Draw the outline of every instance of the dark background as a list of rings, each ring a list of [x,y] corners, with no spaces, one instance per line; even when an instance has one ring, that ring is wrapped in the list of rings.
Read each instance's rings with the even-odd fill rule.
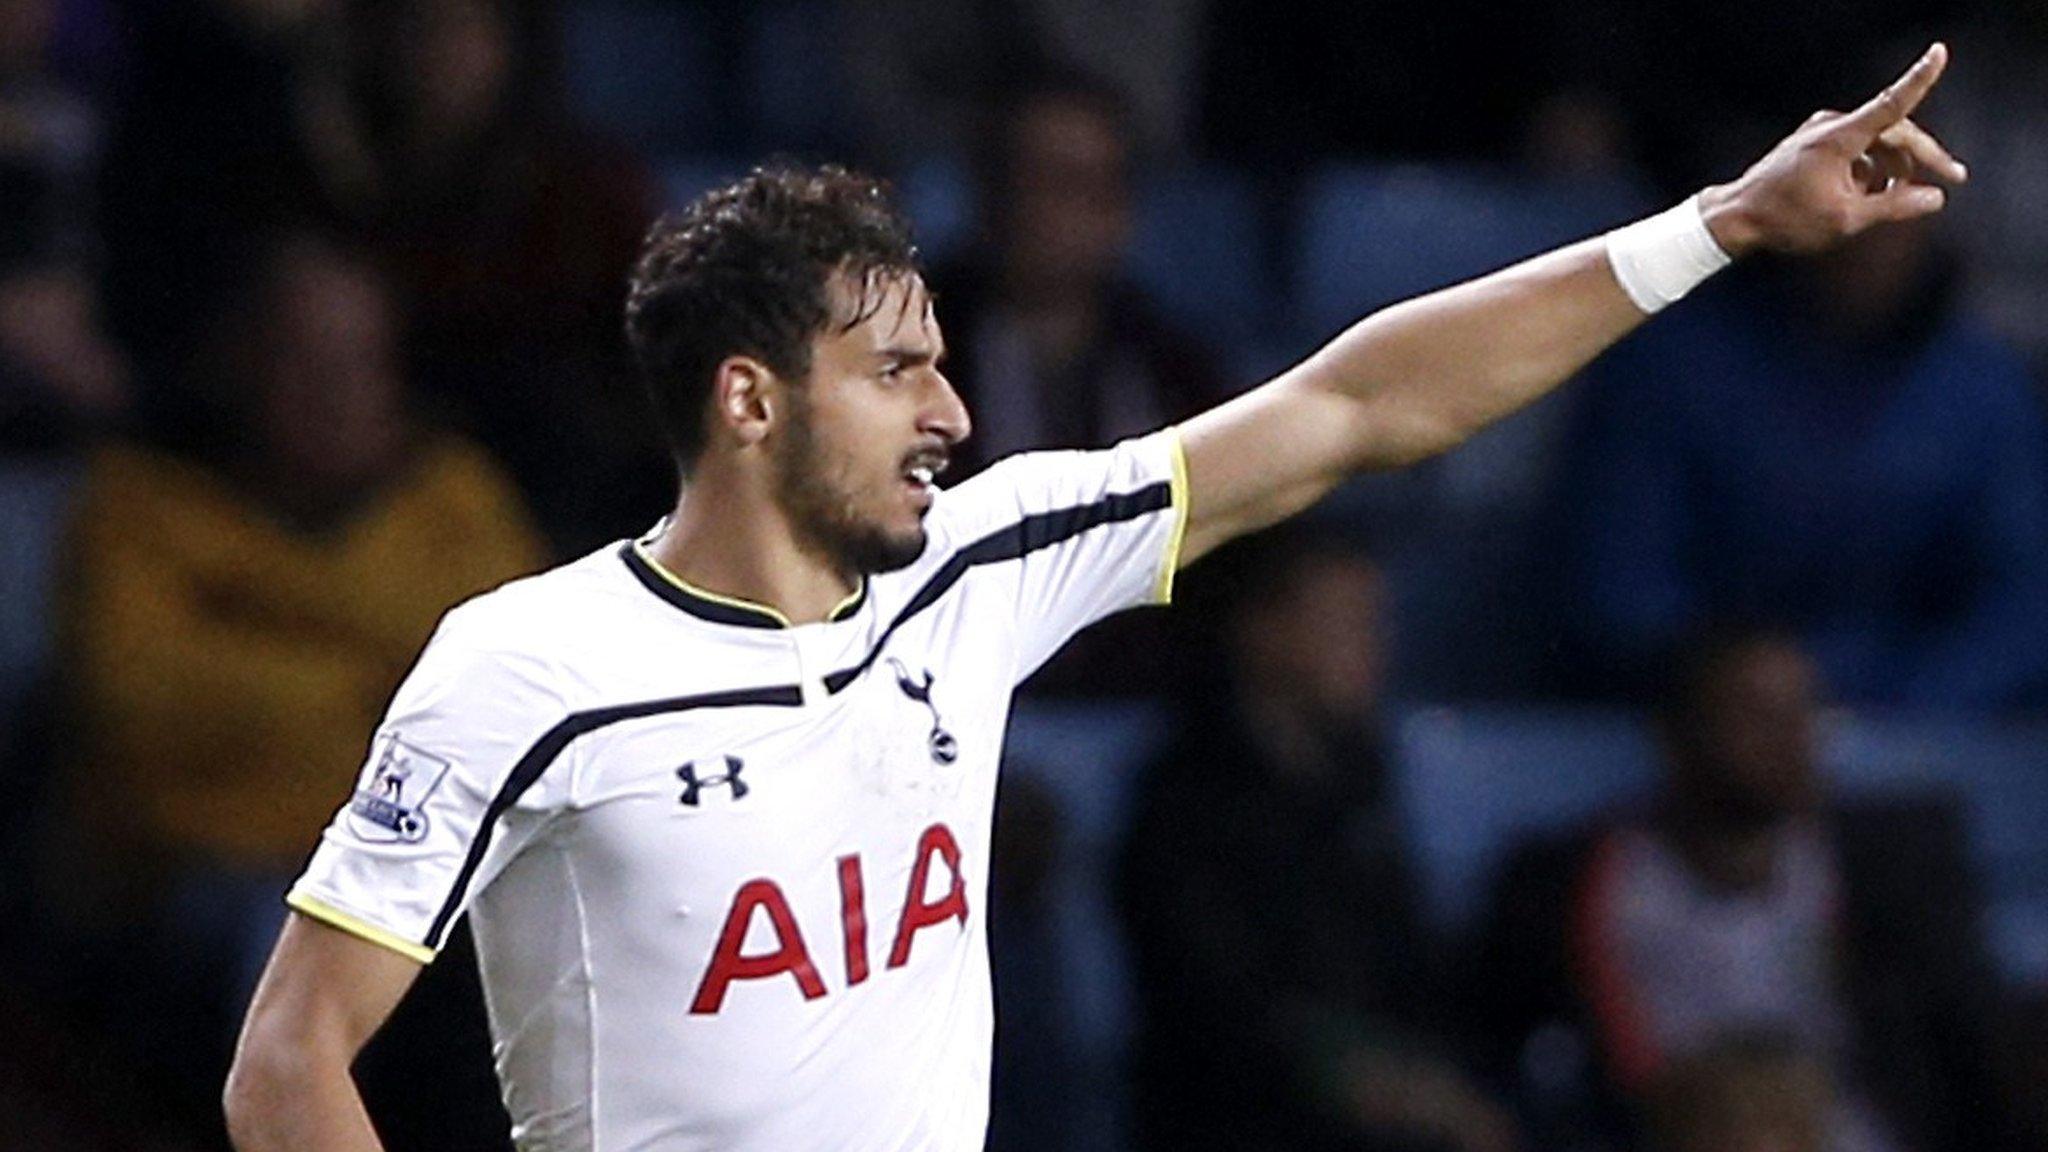
[[[650,220],[772,155],[850,163],[890,177],[915,224],[978,437],[964,468],[1021,448],[1104,444],[1185,416],[1278,372],[1365,311],[1631,219],[1735,173],[1815,108],[1851,108],[1940,36],[1956,62],[1922,116],[1974,169],[1946,215],[1799,265],[1760,259],[1720,278],[1560,392],[1438,462],[1350,484],[1293,533],[1195,567],[1172,614],[1136,614],[1076,643],[1028,686],[1015,724],[990,900],[1000,1008],[993,1148],[2048,1148],[2048,726],[2048,432],[2040,414],[2048,313],[2048,6],[2033,2],[1365,4],[1037,0],[0,0],[0,912],[0,1148],[217,1148],[217,1093],[236,1019],[283,910],[277,898],[356,773],[377,714],[440,611],[472,592],[647,529],[671,504],[673,478],[618,336],[625,275]],[[468,957],[459,948],[438,962],[361,1070],[392,1149],[503,1146]],[[1702,950],[1753,931],[1777,948],[1722,969],[1657,966],[1659,939]],[[1675,1037],[1652,1006],[1698,993],[1705,1021]],[[1783,992],[1740,1011],[1701,988]]]

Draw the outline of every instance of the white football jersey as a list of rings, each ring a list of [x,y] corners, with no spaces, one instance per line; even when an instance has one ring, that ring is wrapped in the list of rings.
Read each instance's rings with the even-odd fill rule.
[[[621,544],[473,600],[447,614],[378,729],[357,791],[335,818],[287,901],[299,912],[427,962],[465,912],[474,931],[502,1089],[522,1152],[890,1152],[981,1149],[986,1127],[993,1011],[983,918],[996,775],[1013,688],[1082,627],[1117,610],[1168,598],[1187,506],[1180,442],[1171,430],[1096,452],[1035,453],[1011,458],[934,499],[923,556],[904,570],[874,576],[826,622],[790,627],[769,610],[691,588],[656,567],[637,543]]]

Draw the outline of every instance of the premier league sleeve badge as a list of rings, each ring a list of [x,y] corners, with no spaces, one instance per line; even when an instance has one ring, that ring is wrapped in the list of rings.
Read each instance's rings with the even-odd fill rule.
[[[380,736],[373,752],[372,765],[365,783],[354,793],[348,807],[348,824],[364,842],[416,844],[425,838],[430,824],[425,805],[442,782],[451,766],[450,762],[405,744],[396,733]]]

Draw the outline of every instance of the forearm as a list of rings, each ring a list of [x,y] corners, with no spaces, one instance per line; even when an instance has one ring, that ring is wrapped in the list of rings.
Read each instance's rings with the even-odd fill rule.
[[[1710,189],[1696,200],[1615,233],[1570,245],[1480,278],[1387,308],[1356,323],[1288,374],[1184,425],[1193,512],[1182,557],[1189,562],[1220,541],[1296,514],[1353,474],[1404,467],[1451,449],[1489,425],[1548,394],[1663,306],[1673,302],[1754,242],[1753,233],[1721,189]]]
[[[1338,479],[1353,472],[1400,467],[1446,451],[1492,423],[1547,394],[1646,319],[1617,282],[1607,262],[1603,240],[1594,239],[1543,255],[1479,279],[1391,307],[1364,319],[1329,343],[1296,370],[1299,388],[1326,395],[1345,415],[1333,425],[1349,432],[1335,462]]]
[[[378,1152],[382,1150],[348,1069],[348,1062],[338,1054],[288,1054],[251,1055],[245,1051],[237,1060],[227,1086],[224,1104],[229,1132],[236,1152]]]
[[[1402,467],[1450,449],[1490,423],[1540,398],[1646,319],[1610,270],[1601,239],[1550,252],[1485,277],[1387,308],[1356,323],[1290,372],[1184,424],[1193,513],[1181,556],[1188,563],[1225,539],[1278,522],[1307,508],[1354,473]]]

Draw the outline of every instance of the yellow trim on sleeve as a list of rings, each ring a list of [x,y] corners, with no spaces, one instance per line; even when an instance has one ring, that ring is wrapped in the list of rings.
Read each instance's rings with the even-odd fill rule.
[[[1178,426],[1168,430],[1171,462],[1170,492],[1174,513],[1174,522],[1163,558],[1154,593],[1155,602],[1166,605],[1172,601],[1175,575],[1178,569],[1190,516],[1188,473],[1185,449]]]
[[[295,888],[285,898],[288,907],[317,921],[398,953],[423,965],[431,963],[437,956],[434,951],[341,911]]]

